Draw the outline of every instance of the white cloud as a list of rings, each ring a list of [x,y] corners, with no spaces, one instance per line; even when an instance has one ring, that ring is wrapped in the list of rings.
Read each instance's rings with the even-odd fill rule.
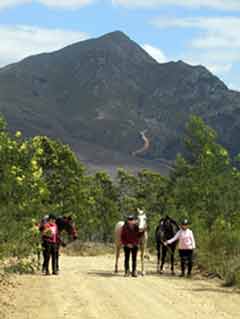
[[[36,54],[44,52],[49,52],[54,51],[63,47],[69,44],[83,40],[88,38],[87,34],[81,32],[64,30],[60,29],[51,29],[29,26],[24,26],[22,25],[13,27],[0,25],[0,66],[2,66],[22,59],[27,56]]]
[[[164,63],[167,62],[167,59],[165,55],[162,51],[161,49],[155,47],[148,44],[144,44],[143,46],[142,44],[143,49],[157,61],[160,63]]]
[[[231,71],[233,67],[233,63],[226,63],[226,61],[225,60],[221,61],[214,61],[213,56],[209,55],[207,59],[207,57],[203,55],[199,55],[197,56],[193,53],[192,55],[186,56],[185,61],[186,62],[192,65],[199,65],[199,64],[203,65],[214,74],[221,75],[223,75],[230,72]]]
[[[31,0],[0,0],[0,10],[5,9],[9,7],[17,6],[17,5],[30,3],[33,1]]]
[[[96,0],[38,0],[36,1],[44,5],[51,7],[55,7],[73,9],[77,9],[84,6],[88,5],[94,2]]]
[[[51,7],[60,8],[73,9],[77,9],[84,6],[88,5],[94,2],[96,0],[0,0],[0,10],[1,10],[19,5],[26,4],[39,3],[46,6]]]
[[[234,48],[240,48],[240,38],[238,32],[235,31],[240,29],[240,18],[236,17],[226,16],[228,17],[208,17],[186,18],[179,18],[167,17],[169,18],[162,17],[155,19],[152,23],[156,26],[160,28],[195,28],[200,29],[206,31],[192,41],[192,46],[196,48],[200,49],[227,48],[229,49]]]
[[[212,73],[217,74],[221,74],[219,75],[224,74],[230,72],[233,66],[230,62],[229,64],[206,64],[206,66]]]
[[[126,7],[138,7],[149,8],[167,6],[179,6],[187,8],[193,8],[197,9],[202,7],[223,10],[232,10],[230,11],[240,10],[240,0],[107,0],[112,2],[115,5],[120,5]],[[8,7],[29,3],[40,3],[47,6],[52,7],[60,8],[77,9],[83,6],[93,3],[96,0],[0,0],[0,9],[4,9]]]
[[[154,20],[152,24],[159,28],[176,28],[194,29],[198,31],[194,37],[189,40],[188,46],[186,46],[180,58],[181,59],[191,64],[197,65],[201,64],[205,66],[213,73],[221,77],[228,74],[229,77],[234,68],[234,64],[240,62],[240,38],[236,30],[240,30],[240,18],[231,16],[225,17],[193,17],[195,18],[187,17],[180,18],[168,17],[160,17]]]
[[[127,7],[149,7],[174,6],[179,6],[193,8],[200,8],[204,7],[222,10],[240,10],[240,1],[238,0],[112,0],[112,3],[116,5],[121,5]]]
[[[239,91],[240,93],[240,85],[232,83],[228,83],[228,88],[232,90]]]
[[[183,60],[192,65],[203,65],[209,69],[214,74],[215,74],[221,78],[231,79],[236,68],[236,64],[240,62],[240,39],[237,30],[240,30],[240,18],[228,16],[226,17],[199,17],[189,18],[160,17],[154,20],[153,24],[160,28],[186,28],[192,30],[194,28],[198,31],[195,36],[195,37],[189,40],[189,44],[185,47],[184,51],[177,56],[175,56],[176,60]],[[231,87],[236,89],[240,86],[236,84],[231,84]],[[236,82],[236,78],[232,79],[232,83]],[[152,52],[149,53],[154,56]]]

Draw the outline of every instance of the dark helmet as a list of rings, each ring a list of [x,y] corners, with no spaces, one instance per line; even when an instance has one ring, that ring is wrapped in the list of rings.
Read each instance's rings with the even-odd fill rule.
[[[52,213],[50,213],[49,216],[49,220],[52,219],[56,220],[56,216]]]
[[[43,222],[47,222],[49,218],[49,217],[48,213],[47,215],[44,215],[44,217],[42,219]]]
[[[127,220],[134,220],[134,218],[135,220],[134,215],[130,214],[127,216]]]
[[[188,225],[189,223],[188,219],[183,219],[181,223],[181,225]]]

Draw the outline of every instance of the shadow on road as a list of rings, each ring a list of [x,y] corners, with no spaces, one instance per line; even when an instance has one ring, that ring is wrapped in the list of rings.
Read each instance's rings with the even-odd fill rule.
[[[116,274],[112,272],[108,271],[90,271],[86,273],[88,274],[88,275],[96,277],[103,277],[107,278],[112,277],[118,277],[123,275],[120,273]]]
[[[186,291],[199,292],[199,293],[206,292],[218,293],[229,294],[240,294],[240,291],[235,290],[230,288],[229,289],[227,288],[221,288],[223,287],[215,288],[211,288],[205,287],[207,288],[199,288],[185,289]]]

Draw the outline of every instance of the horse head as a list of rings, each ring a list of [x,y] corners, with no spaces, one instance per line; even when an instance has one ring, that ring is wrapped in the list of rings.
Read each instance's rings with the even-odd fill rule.
[[[167,215],[166,217],[161,219],[159,223],[159,235],[161,240],[164,241],[168,239],[169,239],[174,236],[175,232],[175,227],[174,229],[175,222]]]
[[[77,239],[77,232],[76,227],[71,217],[62,216],[58,216],[60,217],[57,217],[56,221],[58,228],[60,234],[62,231],[66,231],[66,232],[71,239],[73,240]]]
[[[146,230],[147,226],[147,218],[146,213],[142,210],[138,208],[138,210],[137,208],[138,214],[137,218],[138,224],[139,232],[144,232]]]
[[[172,225],[173,227],[172,222],[169,216],[167,215],[164,220],[164,226],[166,231],[168,231],[172,230]]]

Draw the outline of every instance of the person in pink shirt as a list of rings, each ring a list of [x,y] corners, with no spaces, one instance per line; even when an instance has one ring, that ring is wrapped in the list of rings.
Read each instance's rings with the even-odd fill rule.
[[[196,247],[195,241],[193,233],[188,227],[189,223],[187,219],[184,219],[181,224],[181,229],[177,232],[175,236],[168,240],[163,244],[167,245],[170,244],[178,240],[178,246],[181,263],[181,272],[180,276],[183,277],[185,276],[185,270],[187,264],[187,277],[191,277],[192,268],[193,262],[192,263],[193,257],[193,251]]]
[[[59,239],[58,227],[56,223],[56,219],[55,215],[51,214],[50,213],[48,220],[43,226],[42,233],[43,243],[43,247],[44,251],[43,254],[44,258],[43,265],[43,271],[45,275],[49,275],[49,263],[51,257],[52,267],[52,274],[56,275],[58,274],[57,265],[57,255]]]

